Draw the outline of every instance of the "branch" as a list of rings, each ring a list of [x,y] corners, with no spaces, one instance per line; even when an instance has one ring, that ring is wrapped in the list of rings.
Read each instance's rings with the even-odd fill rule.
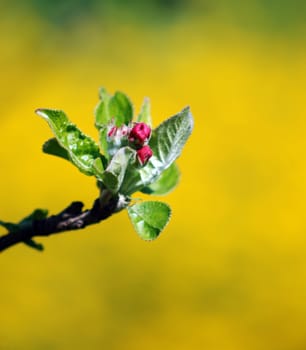
[[[57,215],[53,215],[41,220],[33,220],[29,226],[22,228],[16,232],[12,232],[0,237],[0,252],[1,252],[18,243],[24,242],[38,236],[49,236],[53,234],[74,230],[82,229],[90,225],[95,224],[110,217],[114,213],[119,211],[124,208],[120,204],[119,196],[114,197],[109,195],[104,196],[95,200],[91,209],[82,211],[84,204],[81,202],[73,202],[65,209]]]

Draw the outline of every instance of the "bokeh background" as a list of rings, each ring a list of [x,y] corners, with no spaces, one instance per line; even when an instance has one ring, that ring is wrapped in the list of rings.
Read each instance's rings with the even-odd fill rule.
[[[33,113],[37,107],[62,108],[87,134],[97,135],[93,125],[93,112],[99,87],[104,86],[110,91],[121,90],[129,95],[138,111],[144,96],[150,96],[155,125],[190,104],[195,120],[195,130],[178,162],[182,172],[181,183],[175,191],[163,199],[173,207],[172,220],[158,240],[152,243],[143,242],[137,236],[124,212],[85,230],[38,240],[46,245],[42,254],[20,245],[0,255],[0,350],[104,349],[113,350],[146,349],[205,350],[304,350],[306,346],[306,230],[305,206],[306,184],[305,140],[306,122],[306,2],[302,0],[153,0],[142,1],[50,0],[0,0],[0,6],[0,120],[1,192],[0,219],[14,222],[29,214],[34,208],[41,207],[56,213],[74,200],[83,200],[88,207],[97,194],[94,179],[83,175],[66,162],[43,154],[40,146],[52,135],[46,123]]]

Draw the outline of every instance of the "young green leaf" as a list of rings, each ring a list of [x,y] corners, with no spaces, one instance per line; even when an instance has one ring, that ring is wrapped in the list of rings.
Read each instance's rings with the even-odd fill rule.
[[[129,99],[126,95],[121,92],[117,92],[112,96],[107,93],[106,89],[101,88],[99,93],[100,101],[97,106],[95,110],[95,125],[99,130],[107,127],[108,124],[113,121],[116,126],[120,126],[123,124],[129,124],[133,117],[133,107]]]
[[[158,126],[155,130],[150,141],[150,145],[152,149],[155,156],[160,163],[160,167],[162,171],[168,168],[180,155],[184,146],[192,131],[193,127],[193,120],[189,106],[177,114],[168,119]]]
[[[51,138],[43,144],[43,148],[42,148],[44,153],[60,157],[69,161],[70,161],[69,154],[59,143],[56,138]]]
[[[23,242],[23,243],[27,245],[29,247],[35,249],[39,251],[43,251],[44,249],[44,248],[43,244],[39,243],[38,243],[33,239],[28,239]]]
[[[19,223],[19,225],[23,225],[33,221],[34,220],[40,220],[45,219],[48,215],[48,210],[44,209],[35,209],[31,214],[22,219]]]
[[[116,152],[107,168],[102,175],[101,179],[102,181],[108,189],[114,192],[118,192],[121,186],[125,176],[129,164],[135,160],[135,156],[136,152],[129,147],[123,147]]]
[[[116,126],[122,126],[120,125],[125,124],[127,125],[132,121],[133,115],[133,108],[131,103],[128,97],[124,94],[120,92],[116,92],[109,102],[109,113],[112,119],[113,117],[115,122]]]
[[[48,210],[44,209],[35,209],[32,213],[20,221],[18,225],[21,229],[32,226],[34,220],[40,220],[45,219],[48,215]],[[35,249],[39,251],[43,251],[44,247],[42,244],[36,242],[34,239],[31,238],[26,240],[25,239],[24,244],[25,244],[31,248]]]
[[[16,233],[20,230],[31,229],[33,224],[34,219],[35,220],[41,220],[47,217],[48,213],[48,211],[43,209],[36,209],[29,215],[24,218],[17,224],[9,223],[0,221],[0,225],[4,227],[11,233]],[[34,241],[31,237],[30,239],[23,241],[23,243],[34,249],[41,251],[44,249],[43,245]]]
[[[187,140],[191,134],[193,127],[193,119],[189,107],[187,107],[177,114],[169,118],[157,127],[152,134],[149,144],[153,151],[153,155],[146,167],[144,167],[141,173],[142,179],[145,185],[147,185],[151,183],[179,157]]]
[[[8,222],[0,221],[0,226],[4,227],[6,230],[13,233],[18,231],[19,229],[19,225],[17,224],[12,223]]]
[[[89,137],[84,134],[72,123],[69,120],[64,112],[59,110],[39,109],[35,112],[45,119],[48,123],[56,137],[59,145],[67,151],[72,162],[79,170],[87,175],[94,175],[95,171],[93,165],[95,159],[101,157],[98,145]]]
[[[144,202],[137,203],[132,206],[128,207],[128,214],[136,231],[141,238],[148,241],[156,239],[169,221],[171,215],[171,211],[170,207],[166,204],[162,202],[152,201],[148,201]]]
[[[134,165],[131,161],[126,170],[126,172],[123,181],[120,188],[120,193],[125,194],[123,195],[129,196],[135,192],[135,187],[137,190],[137,184],[142,184],[142,181],[140,175],[139,168],[135,167],[135,163]],[[144,186],[139,186],[142,187]]]
[[[106,158],[110,158],[110,156],[108,154],[108,150],[107,133],[107,129],[108,128],[104,127],[99,130],[99,143],[101,150],[103,154]]]
[[[112,123],[117,126],[121,126],[124,124],[128,125],[132,121],[133,115],[133,107],[128,97],[124,94],[120,92],[117,92],[112,96],[108,94],[105,88],[101,88],[99,94],[100,100],[95,110],[95,125],[99,132],[99,143],[102,151],[104,155],[108,158],[108,153],[107,134],[109,125]]]
[[[93,163],[93,167],[95,174],[95,176],[99,179],[100,179],[104,170],[107,165],[107,164],[102,156],[101,158],[96,158]]]
[[[12,233],[16,233],[21,229],[21,225],[19,224],[8,223],[6,222],[0,221],[0,226],[2,226],[8,230],[8,232]],[[42,244],[36,242],[32,239],[29,239],[22,242],[32,248],[36,249],[37,250],[42,251],[44,248]]]
[[[142,189],[141,192],[148,194],[159,195],[165,195],[172,191],[177,185],[179,181],[180,177],[180,172],[176,164],[172,163],[170,167],[161,173],[161,174],[157,179],[156,181]]]
[[[153,155],[145,166],[139,170],[137,176],[135,176],[133,183],[130,184],[129,189],[129,195],[146,187],[155,182],[162,173],[171,166],[171,165],[180,155],[184,146],[192,131],[193,127],[193,119],[189,107],[187,107],[177,114],[168,119],[161,124],[152,132],[152,136],[149,143],[150,146],[153,151]]]
[[[48,215],[48,210],[42,209],[35,209],[32,213],[24,218],[17,224],[0,221],[0,226],[2,226],[11,232],[16,232],[21,229],[23,229],[27,226],[32,224],[33,220],[41,220],[47,217]]]
[[[106,128],[108,123],[111,121],[111,117],[109,111],[109,102],[111,97],[107,92],[105,88],[101,88],[99,92],[99,96],[100,100],[97,106],[96,106],[94,114],[95,114],[95,125],[98,129],[99,130],[102,128]]]
[[[143,104],[141,108],[140,114],[138,116],[137,122],[141,122],[145,123],[150,126],[152,126],[151,115],[150,101],[149,98],[145,98]]]

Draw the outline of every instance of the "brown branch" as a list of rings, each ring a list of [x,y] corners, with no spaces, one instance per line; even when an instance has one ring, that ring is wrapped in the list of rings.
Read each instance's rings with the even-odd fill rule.
[[[36,220],[32,221],[31,225],[23,228],[16,232],[12,232],[0,237],[0,252],[14,245],[38,236],[46,236],[67,231],[82,229],[90,225],[98,223],[101,221],[106,219],[114,213],[119,211],[125,207],[127,203],[120,203],[120,199],[118,196],[114,197],[109,192],[95,200],[91,209],[82,211],[84,204],[81,202],[73,202],[65,209],[57,215],[53,215],[41,220]]]

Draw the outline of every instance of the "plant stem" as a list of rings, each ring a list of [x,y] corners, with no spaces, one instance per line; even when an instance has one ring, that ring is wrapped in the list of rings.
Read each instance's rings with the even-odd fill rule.
[[[53,215],[41,220],[34,220],[29,227],[22,228],[16,232],[10,232],[5,235],[0,237],[0,252],[1,252],[14,245],[28,240],[35,237],[42,236],[46,236],[67,231],[82,229],[90,225],[95,224],[110,217],[114,213],[119,211],[124,208],[119,207],[119,196],[102,196],[95,200],[91,209],[82,211],[84,204],[81,202],[72,202],[70,205],[57,215]],[[100,200],[103,198],[108,200]]]

